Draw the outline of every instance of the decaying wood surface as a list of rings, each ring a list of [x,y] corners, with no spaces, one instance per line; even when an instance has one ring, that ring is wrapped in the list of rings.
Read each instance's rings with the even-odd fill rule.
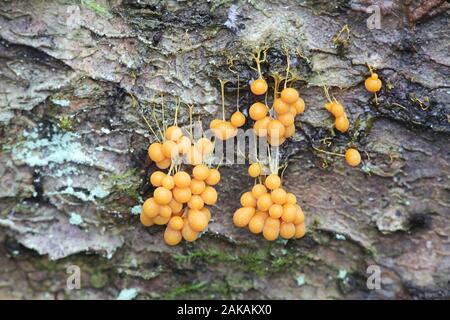
[[[444,1],[218,1],[57,0],[34,1],[2,1],[0,5],[0,239],[0,298],[62,298],[115,299],[120,293],[131,298],[261,298],[266,299],[335,298],[441,298],[450,296],[450,186],[449,182],[450,134],[450,51],[448,3]],[[300,76],[297,86],[307,104],[305,113],[297,119],[297,134],[282,148],[283,158],[289,165],[284,174],[284,186],[298,196],[307,216],[308,234],[301,240],[270,243],[232,225],[231,215],[239,205],[238,196],[252,186],[244,165],[221,167],[222,181],[218,187],[219,197],[209,228],[197,242],[171,248],[163,244],[162,227],[142,228],[137,215],[140,203],[153,192],[146,180],[154,168],[147,159],[146,150],[152,138],[131,96],[145,109],[159,104],[161,92],[172,109],[176,98],[194,106],[194,117],[206,123],[220,114],[219,78],[231,81],[226,93],[228,115],[234,110],[235,76],[229,69],[226,58],[232,58],[244,84],[255,77],[250,54],[257,46],[268,45],[268,62],[262,66],[265,76],[285,69],[283,43],[291,49],[293,71]],[[332,120],[324,108],[323,80],[332,94],[345,104],[352,128],[346,135],[331,132]],[[363,152],[363,165],[356,169],[346,166],[342,159],[317,150],[342,153],[350,142]],[[366,62],[375,67],[384,84],[376,106],[363,83],[368,74]],[[80,266],[82,287],[77,291],[66,288],[67,265]],[[373,264],[381,269],[381,290],[368,290],[366,268]],[[367,29],[368,6],[380,6],[381,29]],[[243,89],[240,104],[245,111],[254,98]],[[179,114],[184,125],[188,121],[186,109]]]

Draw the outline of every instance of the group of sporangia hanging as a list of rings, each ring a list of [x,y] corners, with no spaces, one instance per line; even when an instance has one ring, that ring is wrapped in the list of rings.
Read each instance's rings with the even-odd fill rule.
[[[213,153],[215,144],[235,137],[238,131],[248,120],[239,109],[232,114],[230,120],[225,120],[225,115],[222,82],[222,119],[214,119],[208,124],[215,137],[214,141],[205,137],[195,140],[177,126],[176,117],[173,126],[163,126],[158,141],[151,144],[148,149],[148,157],[161,169],[150,174],[150,184],[155,188],[152,196],[144,201],[140,218],[141,223],[147,227],[154,225],[166,225],[164,240],[168,245],[177,245],[183,240],[190,242],[195,241],[207,228],[212,216],[210,208],[217,203],[218,195],[215,186],[220,182],[221,176],[218,166],[213,167],[207,159]],[[249,177],[256,179],[252,189],[243,193],[240,198],[240,207],[234,213],[232,219],[235,227],[248,229],[251,233],[260,234],[268,241],[274,241],[280,237],[284,239],[301,239],[306,233],[304,213],[295,194],[291,193],[283,187],[278,164],[278,151],[268,164],[258,162],[250,163],[248,170]],[[259,54],[255,58],[259,77],[250,83],[250,89],[257,99],[248,109],[248,114],[253,122],[253,130],[258,137],[265,138],[271,147],[277,149],[295,133],[295,117],[301,115],[305,109],[305,103],[297,91],[288,80],[288,71],[284,83],[284,87],[279,93],[277,81],[274,90],[274,97],[270,108],[263,99],[268,91],[268,84],[261,74]],[[350,124],[344,106],[334,98],[330,97],[327,92],[327,103],[323,106],[335,119],[334,128],[343,133],[347,132]],[[371,75],[365,80],[365,86],[368,91],[376,94],[381,88],[382,84],[377,75],[369,67]],[[361,161],[360,153],[355,148],[349,147],[343,156],[349,166],[358,166]],[[187,165],[180,162],[182,157],[187,160]]]

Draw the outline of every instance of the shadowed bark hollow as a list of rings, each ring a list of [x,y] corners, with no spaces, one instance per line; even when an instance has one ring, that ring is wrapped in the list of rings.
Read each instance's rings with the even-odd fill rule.
[[[449,182],[450,84],[449,4],[445,1],[388,1],[366,0],[306,1],[189,1],[86,0],[18,1],[0,3],[0,220],[0,298],[37,299],[114,299],[121,293],[122,298],[234,298],[291,299],[312,298],[450,298],[450,186]],[[157,106],[163,93],[168,115],[172,118],[175,99],[194,105],[194,118],[202,119],[204,126],[220,113],[219,79],[231,80],[225,93],[227,117],[235,110],[236,78],[226,61],[231,57],[244,85],[256,77],[250,54],[257,46],[268,45],[267,62],[261,66],[265,76],[286,70],[283,44],[291,49],[292,71],[301,78],[295,84],[306,103],[306,112],[296,119],[297,134],[282,146],[282,161],[289,164],[284,174],[284,187],[297,195],[306,215],[308,232],[302,240],[268,242],[232,225],[232,213],[239,207],[238,196],[253,186],[245,165],[222,166],[218,205],[212,208],[213,219],[205,233],[194,244],[183,243],[174,248],[164,245],[162,227],[143,228],[136,214],[142,201],[153,192],[147,178],[156,167],[147,160],[147,147],[153,140],[132,97],[143,107]],[[333,121],[323,106],[326,101],[321,84],[345,105],[351,124],[346,134],[332,131]],[[363,85],[368,73],[366,62],[374,67],[384,83],[376,104]],[[343,159],[318,150],[342,154],[350,142],[362,152],[363,164],[355,169],[345,165]],[[381,269],[381,290],[368,290],[366,269],[373,264]],[[66,286],[68,265],[81,267],[81,289],[69,290]],[[366,22],[370,15],[366,8],[376,5],[381,11],[381,29],[369,29]],[[239,102],[245,113],[255,98],[244,88]],[[187,109],[180,111],[180,124],[189,124]]]

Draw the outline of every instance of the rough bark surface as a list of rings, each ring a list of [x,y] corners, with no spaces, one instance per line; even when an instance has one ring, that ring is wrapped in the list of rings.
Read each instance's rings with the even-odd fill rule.
[[[38,299],[69,298],[115,299],[121,292],[139,298],[294,298],[450,298],[450,247],[450,140],[450,51],[448,3],[444,1],[230,1],[70,0],[49,1],[33,0],[0,2],[0,251],[0,298]],[[297,84],[308,108],[297,120],[297,133],[283,148],[283,160],[290,164],[284,174],[284,186],[298,196],[307,216],[308,234],[301,240],[271,243],[232,226],[231,215],[238,206],[238,195],[252,187],[244,165],[223,166],[217,206],[213,208],[213,222],[198,241],[173,248],[164,246],[161,227],[142,228],[136,213],[142,200],[153,192],[146,180],[154,167],[147,160],[146,150],[152,138],[130,96],[134,96],[142,107],[153,107],[163,93],[170,109],[176,97],[194,106],[195,117],[206,122],[219,115],[220,93],[217,78],[235,80],[226,63],[231,56],[244,84],[256,76],[249,53],[258,45],[269,44],[268,62],[262,66],[265,73],[284,70],[283,40],[292,50],[294,72],[302,78]],[[331,131],[332,121],[325,109],[321,80],[346,107],[352,128],[346,135]],[[343,152],[350,141],[363,151],[363,165],[355,170],[345,165],[341,158],[318,151]],[[376,106],[363,84],[368,73],[366,62],[375,67],[384,84]],[[381,290],[368,290],[366,269],[370,264],[381,267]],[[81,290],[66,289],[67,265],[81,267]],[[368,30],[366,8],[374,4],[381,8],[381,29]],[[235,91],[232,84],[226,93],[228,115],[234,110]],[[240,104],[245,111],[254,98],[243,91]],[[187,111],[181,111],[181,122],[187,124]],[[347,24],[350,32],[338,33]]]

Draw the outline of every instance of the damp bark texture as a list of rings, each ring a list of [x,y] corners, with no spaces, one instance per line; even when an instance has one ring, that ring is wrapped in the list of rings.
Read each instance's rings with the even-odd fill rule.
[[[11,1],[0,3],[0,267],[0,298],[59,299],[251,298],[274,299],[330,298],[449,298],[450,250],[450,139],[450,51],[448,1],[377,1],[373,0],[303,1],[170,1],[105,0]],[[193,105],[194,119],[201,119],[205,127],[214,117],[221,117],[219,79],[229,80],[225,94],[227,118],[235,110],[237,70],[241,83],[240,107],[245,113],[255,98],[248,93],[248,82],[257,77],[250,53],[262,45],[267,47],[267,62],[261,66],[265,77],[286,71],[285,47],[289,48],[292,72],[300,78],[295,83],[306,103],[306,112],[296,119],[297,134],[282,146],[282,163],[289,164],[282,177],[285,188],[296,194],[305,213],[308,231],[303,239],[270,243],[232,225],[232,214],[239,206],[239,196],[254,184],[246,173],[246,165],[222,165],[218,204],[211,209],[213,218],[206,232],[195,243],[169,247],[163,243],[163,227],[144,228],[139,221],[140,204],[153,193],[147,177],[156,168],[147,158],[147,148],[154,138],[140,115],[142,111],[152,120],[151,109],[161,121],[160,101],[163,94],[167,119],[173,119],[175,100],[182,101],[179,124],[189,124],[186,104]],[[345,107],[351,124],[348,134],[333,131],[333,120],[325,109],[324,84]],[[373,95],[364,89],[364,80],[369,74],[366,62],[375,68],[384,85],[375,104]],[[323,151],[342,154],[350,144],[360,149],[364,163],[354,169],[346,165],[341,157]],[[73,288],[76,266],[80,269],[80,289]],[[379,270],[381,287],[376,289]]]

